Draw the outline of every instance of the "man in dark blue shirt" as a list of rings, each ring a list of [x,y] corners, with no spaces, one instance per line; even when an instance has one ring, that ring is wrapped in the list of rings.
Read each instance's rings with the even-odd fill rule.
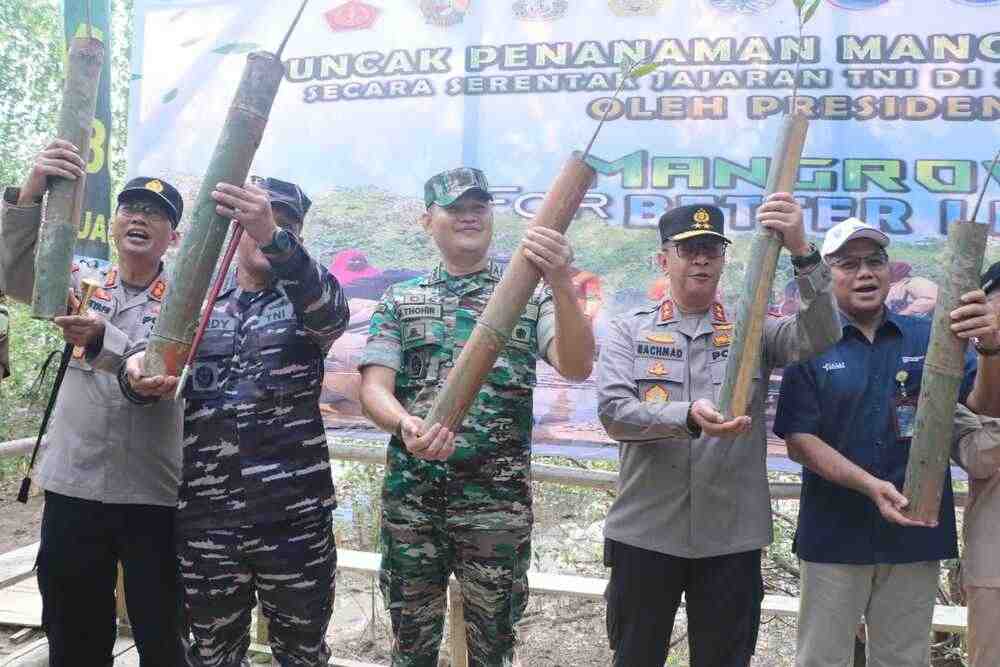
[[[934,526],[922,525],[903,514],[907,502],[902,492],[923,365],[930,334],[930,321],[894,314],[884,307],[889,285],[888,236],[853,217],[829,230],[821,251],[831,268],[834,292],[843,318],[843,340],[814,359],[785,370],[774,431],[787,442],[790,457],[804,465],[799,517],[794,549],[801,562],[801,593],[797,663],[799,667],[845,665],[851,662],[856,626],[864,615],[869,639],[869,663],[887,667],[928,665],[930,632],[940,559],[958,556],[950,475],[946,482],[939,518]],[[963,296],[964,305],[952,312],[953,331],[962,338],[976,338],[978,347],[994,348],[998,345],[996,319],[980,289]],[[961,398],[972,406],[982,389],[975,381],[975,354],[969,354]]]

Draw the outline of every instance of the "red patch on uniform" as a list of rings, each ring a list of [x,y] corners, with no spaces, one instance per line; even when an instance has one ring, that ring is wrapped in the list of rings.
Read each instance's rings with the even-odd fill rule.
[[[726,322],[726,316],[724,308],[721,303],[717,302],[713,304],[712,309],[713,318],[719,322]]]
[[[150,296],[155,299],[160,300],[162,299],[165,293],[166,287],[166,283],[162,280],[157,280],[150,291]]]
[[[104,287],[109,288],[114,287],[117,281],[118,275],[118,271],[116,267],[110,271],[107,275]]]
[[[104,289],[99,288],[93,291],[93,298],[103,301],[111,301],[112,299],[111,294]]]
[[[674,305],[671,299],[663,302],[661,306],[660,313],[660,319],[663,321],[672,320],[674,317]]]

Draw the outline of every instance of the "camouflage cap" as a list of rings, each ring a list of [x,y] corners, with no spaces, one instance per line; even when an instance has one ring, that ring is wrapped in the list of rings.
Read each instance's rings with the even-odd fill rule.
[[[485,198],[492,199],[484,173],[479,169],[464,167],[454,169],[442,172],[430,178],[425,184],[425,205],[429,208],[433,203],[445,207],[449,206],[466,193],[472,190],[478,190]]]

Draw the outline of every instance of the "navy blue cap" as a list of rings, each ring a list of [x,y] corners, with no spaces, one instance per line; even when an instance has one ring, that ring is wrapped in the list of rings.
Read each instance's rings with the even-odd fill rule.
[[[157,202],[166,208],[174,229],[178,226],[183,212],[183,200],[177,189],[165,180],[147,177],[136,177],[127,182],[124,187],[118,195],[117,200],[119,204],[138,198],[145,198]]]
[[[285,207],[301,224],[312,203],[310,199],[296,184],[271,177],[266,178],[253,178],[254,184],[267,191],[272,206],[279,205]]]

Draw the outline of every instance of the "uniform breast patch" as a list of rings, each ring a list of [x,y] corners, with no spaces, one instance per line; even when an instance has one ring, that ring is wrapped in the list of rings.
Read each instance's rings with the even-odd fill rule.
[[[443,307],[439,304],[405,304],[399,306],[399,317],[402,321],[422,318],[432,318],[439,319],[443,317]]]
[[[684,349],[669,345],[658,345],[642,342],[636,343],[636,355],[644,357],[650,357],[674,360],[682,360],[685,358]]]
[[[646,390],[643,397],[643,402],[658,403],[666,403],[669,399],[669,391],[659,385],[654,385]]]

